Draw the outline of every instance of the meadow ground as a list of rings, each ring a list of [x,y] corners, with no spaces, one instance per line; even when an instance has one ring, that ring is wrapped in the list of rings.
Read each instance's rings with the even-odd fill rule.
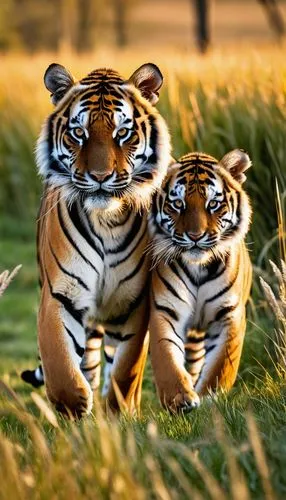
[[[37,359],[36,338],[36,314],[38,298],[36,261],[34,244],[36,211],[40,195],[40,183],[36,175],[33,158],[33,146],[43,118],[52,108],[42,82],[42,76],[46,66],[55,58],[49,54],[30,58],[17,56],[1,59],[0,102],[0,271],[22,263],[22,268],[0,300],[0,373],[2,379],[0,411],[0,499],[48,498],[114,498],[118,499],[235,498],[286,498],[286,389],[284,368],[277,363],[275,343],[275,329],[285,329],[285,318],[281,311],[280,322],[272,316],[269,297],[265,298],[259,282],[260,275],[278,292],[278,282],[268,262],[270,258],[279,265],[279,259],[283,254],[283,219],[285,212],[286,182],[286,148],[285,125],[286,65],[283,51],[269,48],[260,53],[246,50],[213,53],[203,59],[177,54],[152,54],[152,60],[158,63],[167,79],[159,103],[160,110],[170,125],[174,147],[174,157],[191,150],[203,150],[220,158],[235,146],[248,150],[253,162],[246,186],[252,200],[254,212],[252,229],[248,239],[249,249],[254,266],[254,285],[248,312],[248,324],[238,381],[229,395],[220,394],[214,401],[205,400],[199,410],[185,416],[171,416],[159,408],[149,365],[144,377],[142,414],[140,418],[107,419],[97,406],[93,416],[80,423],[68,423],[56,418],[46,405],[44,390],[34,393],[20,381],[19,374],[23,368],[33,367]],[[79,59],[66,55],[64,61],[77,77],[94,68],[91,60],[97,61],[96,67],[108,64],[127,76],[150,57],[151,51],[141,60],[136,54],[127,52],[119,58],[118,54],[104,51],[89,57]],[[275,178],[280,192],[280,252],[279,247]],[[279,290],[285,306],[285,285]]]

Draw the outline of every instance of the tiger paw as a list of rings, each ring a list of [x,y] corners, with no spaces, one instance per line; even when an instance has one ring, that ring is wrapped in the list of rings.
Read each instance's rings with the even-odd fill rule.
[[[197,393],[193,390],[184,390],[183,388],[179,391],[172,397],[165,398],[164,405],[170,412],[175,413],[184,412],[182,413],[187,413],[200,406],[200,399]]]
[[[90,414],[92,409],[93,403],[93,393],[88,385],[85,387],[78,387],[70,392],[65,389],[58,391],[52,393],[48,391],[48,396],[50,400],[54,405],[57,411],[61,413],[65,418],[72,419],[79,419]]]

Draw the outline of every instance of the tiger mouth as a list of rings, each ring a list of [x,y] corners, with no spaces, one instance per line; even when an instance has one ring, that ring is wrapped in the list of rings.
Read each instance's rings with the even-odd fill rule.
[[[182,249],[182,250],[189,251],[201,252],[209,250],[210,247],[202,247],[195,243],[193,244],[183,242],[179,242],[175,240],[172,239],[173,244],[178,247]]]
[[[91,190],[82,194],[84,194],[86,198],[109,199],[112,198],[121,198],[125,195],[126,191],[126,190],[123,189],[119,190],[107,191],[101,188],[96,190]]]

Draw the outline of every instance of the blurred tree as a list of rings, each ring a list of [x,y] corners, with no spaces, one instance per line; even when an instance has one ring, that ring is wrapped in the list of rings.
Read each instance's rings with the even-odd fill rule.
[[[274,31],[276,35],[279,39],[283,37],[285,34],[285,27],[284,20],[280,11],[276,0],[258,0],[261,4],[265,10],[271,27]]]
[[[79,52],[91,51],[100,39],[108,6],[106,0],[77,0],[77,28],[76,47]]]
[[[124,47],[127,43],[126,27],[127,15],[127,8],[128,0],[112,0],[113,10],[114,10],[115,26],[116,42],[119,47]]]
[[[210,5],[210,0],[191,0],[194,4],[196,23],[196,36],[198,48],[201,53],[205,53],[209,47],[210,41],[209,16]]]
[[[98,31],[98,24],[105,12],[104,4],[104,0],[5,0],[0,3],[0,50],[7,50],[15,48],[22,48],[30,52],[38,50],[49,50],[54,51],[58,50],[63,52],[72,51],[87,51],[92,49],[94,44],[95,31]]]
[[[55,17],[54,2],[31,0],[14,0],[14,11],[12,15],[16,21],[19,33],[23,42],[24,47],[31,52],[34,52],[40,49],[46,49],[55,50],[57,46],[57,38],[54,31],[56,27],[54,21]],[[47,48],[47,40],[49,45]]]
[[[12,48],[21,48],[21,38],[18,33],[14,18],[11,14],[14,7],[14,0],[5,0],[0,6],[0,50],[6,51]]]
[[[59,4],[60,16],[60,33],[58,47],[59,51],[64,53],[71,52],[75,48],[76,30],[77,8],[77,4],[76,0],[60,0]]]
[[[95,10],[96,2],[93,0],[79,0],[78,11],[78,20],[77,39],[77,43],[76,43],[78,51],[81,52],[92,50],[93,46],[94,38]]]
[[[210,41],[209,14],[210,16],[210,0],[192,0],[192,4],[194,5],[196,22],[196,35],[198,47],[201,53],[205,53],[209,47]],[[277,0],[258,0],[265,10],[267,16],[271,27],[279,39],[285,35],[285,26],[283,18],[278,6]]]

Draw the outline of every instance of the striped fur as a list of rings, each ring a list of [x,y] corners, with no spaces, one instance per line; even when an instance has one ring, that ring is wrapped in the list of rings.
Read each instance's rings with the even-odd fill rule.
[[[103,392],[111,408],[118,408],[111,377],[115,380],[130,410],[140,404],[141,384],[147,350],[148,298],[148,281],[149,259],[145,252],[148,243],[147,210],[153,193],[160,185],[166,172],[170,157],[169,135],[164,121],[153,105],[157,99],[158,90],[162,83],[162,76],[156,66],[149,64],[139,68],[127,82],[114,71],[103,69],[94,71],[78,83],[74,82],[71,76],[61,65],[51,65],[46,72],[45,81],[56,107],[44,125],[37,147],[37,160],[40,174],[44,177],[45,190],[39,215],[37,245],[41,287],[41,299],[38,320],[39,346],[43,369],[24,373],[23,378],[31,383],[45,380],[48,397],[59,411],[79,416],[89,413],[92,407],[92,391],[98,388],[100,381],[101,346],[104,339],[106,365]]]
[[[219,388],[230,389],[235,381],[240,360],[245,330],[245,307],[250,291],[252,271],[250,260],[244,241],[249,226],[251,211],[248,198],[241,185],[245,178],[244,172],[250,165],[249,157],[243,151],[235,150],[228,154],[219,162],[208,155],[201,153],[187,154],[170,168],[162,189],[156,196],[151,221],[153,236],[152,247],[154,262],[152,285],[151,316],[150,325],[151,359],[158,391],[162,404],[172,410],[188,410],[199,405],[200,397]]]

